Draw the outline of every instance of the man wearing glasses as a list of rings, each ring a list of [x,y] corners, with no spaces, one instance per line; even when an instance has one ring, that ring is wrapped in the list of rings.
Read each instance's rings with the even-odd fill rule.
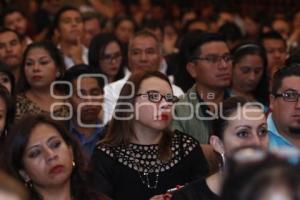
[[[224,38],[221,35],[213,33],[204,33],[190,48],[190,56],[186,68],[189,74],[194,78],[196,83],[187,92],[187,93],[176,105],[172,124],[173,128],[177,129],[182,132],[189,134],[196,138],[201,144],[207,144],[211,128],[211,122],[214,117],[212,113],[216,112],[219,105],[223,100],[227,96],[225,90],[230,85],[232,74],[232,63],[229,49],[225,42]]]
[[[270,148],[273,149],[286,147],[287,148],[300,148],[300,64],[292,64],[289,66],[287,66],[281,69],[276,72],[273,78],[272,89],[270,97],[270,106],[272,113],[268,117],[269,140]]]

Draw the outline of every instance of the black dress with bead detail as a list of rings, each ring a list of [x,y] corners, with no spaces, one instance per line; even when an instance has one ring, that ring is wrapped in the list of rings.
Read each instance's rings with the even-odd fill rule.
[[[183,133],[176,131],[172,139],[171,147],[172,153],[172,158],[164,163],[157,158],[158,152],[158,145],[148,145],[130,144],[125,147],[111,147],[101,144],[96,147],[93,155],[91,161],[92,168],[90,176],[90,182],[96,190],[105,194],[115,200],[147,200],[153,196],[164,193],[169,189],[176,187],[178,185],[183,185],[194,180],[207,175],[208,171],[208,165],[199,143],[192,137]]]

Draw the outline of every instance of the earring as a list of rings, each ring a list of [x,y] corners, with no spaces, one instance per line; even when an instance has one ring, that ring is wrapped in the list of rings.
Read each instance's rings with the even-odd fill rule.
[[[221,155],[221,162],[220,166],[221,170],[224,170],[226,163],[226,161],[224,153],[219,154]]]
[[[56,72],[56,78],[59,78],[61,76],[60,72]]]
[[[72,162],[72,166],[75,167],[76,165],[76,164],[73,160]]]
[[[33,186],[32,181],[29,179],[28,178],[25,182],[25,186],[28,188],[32,188]]]

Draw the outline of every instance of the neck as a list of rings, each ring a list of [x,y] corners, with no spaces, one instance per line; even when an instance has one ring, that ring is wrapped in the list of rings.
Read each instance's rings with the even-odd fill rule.
[[[239,88],[235,87],[233,87],[232,90],[234,95],[236,96],[240,96],[251,99],[254,99],[254,96],[250,93],[248,91],[248,93],[244,91]]]
[[[159,144],[160,140],[162,136],[162,132],[161,131],[152,129],[144,126],[138,122],[137,121],[134,125],[134,127],[135,137],[131,138],[131,142],[144,145],[155,144]]]
[[[223,172],[219,171],[218,172],[212,175],[207,178],[206,177],[206,182],[210,190],[217,195],[220,196],[223,183],[224,177]]]
[[[83,127],[78,124],[78,121],[76,116],[74,119],[73,117],[73,123],[76,130],[85,136],[85,138],[90,138],[96,129],[96,128]],[[96,124],[97,121],[93,122],[95,123],[90,123],[92,124]]]
[[[49,98],[50,96],[51,100],[53,98],[50,92],[50,87],[44,87],[46,88],[41,88],[35,89],[37,88],[31,88],[28,90],[26,91],[32,95],[36,96],[37,97],[43,98],[44,97]]]
[[[210,102],[218,104],[223,101],[224,97],[224,89],[210,89],[201,85],[197,85],[196,88],[196,90],[198,94],[203,100],[205,102]]]
[[[53,187],[41,187],[37,186],[36,189],[38,193],[42,196],[44,200],[72,200],[72,198],[70,188],[70,181],[67,182],[62,185]]]

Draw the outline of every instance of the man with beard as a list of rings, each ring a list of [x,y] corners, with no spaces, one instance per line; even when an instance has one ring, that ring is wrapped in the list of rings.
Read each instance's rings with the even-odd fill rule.
[[[65,80],[70,83],[71,83],[72,87],[68,94],[72,93],[69,101],[71,105],[73,110],[71,119],[67,122],[67,127],[70,133],[74,135],[80,142],[84,150],[90,157],[97,142],[97,141],[103,137],[103,132],[104,128],[101,123],[100,117],[99,116],[102,109],[103,95],[103,90],[104,82],[102,78],[89,66],[82,64],[74,66],[67,71],[65,75]]]
[[[19,74],[19,68],[21,64],[22,60],[23,50],[23,44],[17,32],[14,31],[9,29],[1,29],[0,32],[0,61],[6,64],[9,68],[9,69],[13,74],[15,78],[15,80],[18,80]]]
[[[289,148],[296,148],[296,149],[300,147],[300,64],[291,64],[291,65],[284,67],[275,73],[273,78],[272,89],[270,97],[270,108],[272,112],[268,117],[268,123],[270,147],[271,149],[282,148],[286,147]]]

